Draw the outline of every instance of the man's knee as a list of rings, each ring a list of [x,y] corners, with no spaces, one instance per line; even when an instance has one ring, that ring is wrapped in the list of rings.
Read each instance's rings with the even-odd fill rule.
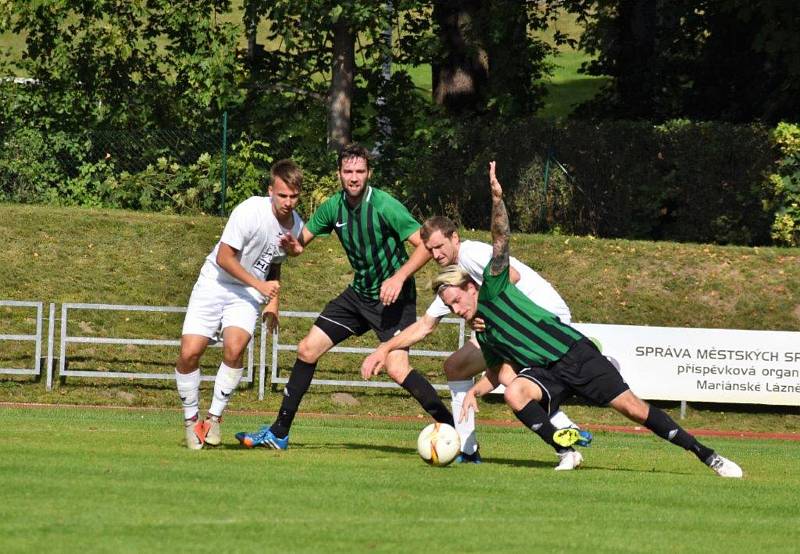
[[[186,352],[181,349],[176,365],[178,370],[182,373],[189,373],[198,368],[202,352]]]
[[[611,406],[619,412],[629,418],[638,422],[643,423],[647,419],[649,411],[649,404],[639,398],[631,391],[627,390],[612,401]]]
[[[243,347],[230,348],[223,348],[223,360],[225,364],[229,367],[236,368],[243,367],[243,357],[246,346],[245,344]]]
[[[320,340],[316,340],[310,333],[302,339],[298,345],[297,354],[299,359],[307,363],[316,363],[321,356],[330,348],[328,347],[324,347]]]
[[[180,350],[176,366],[179,372],[184,373],[190,373],[198,368],[201,357],[205,350],[207,343],[207,339],[188,335],[184,335],[181,340]]]
[[[395,351],[390,354],[386,361],[386,372],[389,377],[398,384],[402,384],[408,376],[411,370],[407,353],[403,351]]]
[[[445,375],[448,380],[456,380],[460,379],[459,370],[459,366],[452,354],[445,361],[443,367]]]
[[[504,397],[507,404],[515,411],[520,410],[531,401],[539,401],[541,398],[541,389],[535,384],[525,379],[517,378],[510,383],[506,388],[504,392]]]

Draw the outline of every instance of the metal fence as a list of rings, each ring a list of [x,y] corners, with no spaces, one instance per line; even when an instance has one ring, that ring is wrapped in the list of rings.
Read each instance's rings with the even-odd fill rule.
[[[4,367],[0,368],[0,373],[7,374],[40,376],[42,360],[41,356],[42,350],[43,303],[39,301],[20,301],[0,300],[0,307],[23,308],[35,308],[36,312],[35,321],[35,332],[32,334],[0,334],[0,341],[11,341],[28,343],[30,342],[34,343],[33,367]],[[53,311],[53,305],[51,305],[51,314]]]
[[[43,340],[47,337],[46,387],[51,390],[54,379],[85,378],[145,380],[174,380],[174,373],[157,373],[142,371],[130,371],[126,367],[106,369],[70,369],[70,345],[105,345],[178,347],[181,340],[166,338],[143,338],[128,336],[101,336],[71,333],[71,324],[82,311],[97,311],[114,314],[119,312],[160,313],[186,313],[186,307],[101,304],[97,303],[65,303],[61,305],[58,353],[58,370],[53,362],[55,337],[56,305],[50,303],[47,333],[43,333],[43,303],[31,301],[0,301],[0,306],[36,309],[36,329],[34,334],[1,334],[0,340],[32,342],[35,350],[33,368],[0,368],[0,373],[41,376]],[[267,344],[268,333],[266,324],[262,322],[248,348],[246,371],[243,382],[254,383],[254,362],[256,343],[259,349],[258,378],[259,385],[258,392],[259,400],[263,400],[267,384],[285,384],[289,379],[280,376],[278,357],[280,352],[293,352],[297,350],[297,344],[282,343],[279,330],[273,332],[271,346]],[[334,379],[313,379],[312,385],[385,388],[399,386],[393,382]],[[444,318],[441,323],[458,326],[457,348],[463,346],[465,339],[465,321],[459,318]],[[452,353],[447,350],[410,350],[410,356],[444,358]],[[369,354],[374,349],[359,347],[336,346],[329,351],[334,353]],[[316,318],[319,314],[315,312],[282,311],[279,315],[283,318]],[[214,381],[215,375],[205,375],[200,378],[204,381]],[[212,341],[210,346],[218,348],[223,347],[221,341]],[[445,385],[435,384],[436,389],[445,390]]]
[[[270,363],[270,383],[275,384],[288,382],[288,378],[280,377],[278,358],[279,352],[286,351],[297,351],[297,345],[280,343],[279,331],[277,330],[273,333]],[[381,381],[313,379],[311,383],[317,385],[329,385],[355,387],[388,388],[395,388],[400,387],[395,382]],[[261,348],[259,400],[264,398],[265,371],[266,365],[265,356],[267,351],[266,344],[266,328],[262,322],[261,337]],[[440,323],[457,325],[459,329],[458,342],[458,349],[464,345],[465,337],[465,321],[460,318],[443,318]],[[368,354],[374,352],[373,348],[335,346],[329,352],[335,353]],[[426,350],[417,350],[413,349],[409,351],[409,356],[442,357],[448,357],[452,351]],[[320,312],[287,311],[280,313],[281,317],[300,318],[316,318]],[[441,390],[447,390],[447,385],[433,384],[434,388]]]
[[[59,354],[59,378],[70,377],[147,379],[175,379],[174,372],[168,373],[156,373],[121,371],[75,370],[70,370],[68,366],[67,350],[70,344],[134,345],[139,346],[180,346],[180,339],[148,339],[129,337],[105,337],[68,335],[68,323],[70,310],[94,310],[132,312],[186,313],[186,307],[126,305],[99,304],[85,303],[62,303]],[[248,346],[247,371],[243,381],[247,383],[253,382],[253,364],[254,356],[252,340]],[[212,375],[205,375],[200,378],[205,381],[213,381],[216,377]],[[222,347],[222,342],[214,341],[209,345],[217,348]]]

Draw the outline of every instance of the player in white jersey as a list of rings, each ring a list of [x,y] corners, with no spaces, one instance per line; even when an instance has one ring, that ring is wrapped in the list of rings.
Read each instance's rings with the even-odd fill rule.
[[[436,216],[424,221],[420,233],[425,246],[441,266],[456,264],[466,270],[476,283],[482,283],[484,269],[492,258],[492,247],[488,244],[469,240],[461,241],[454,223],[448,217]],[[379,372],[388,353],[395,349],[409,348],[433,332],[441,319],[451,313],[450,308],[437,296],[422,318],[388,341],[380,345],[376,351],[364,360],[362,367],[362,375],[366,380]],[[444,369],[451,393],[453,414],[460,414],[463,400],[473,383],[472,378],[486,369],[485,362],[474,335],[467,343],[444,362]],[[571,323],[571,314],[569,308],[550,283],[529,267],[515,258],[511,258],[511,281],[527,296],[539,305],[558,316],[565,323]],[[463,421],[455,417],[462,447],[461,462],[480,462],[475,432],[474,415],[471,411]],[[560,410],[552,414],[551,420],[556,428],[579,428]],[[510,381],[516,375],[509,366],[500,371],[501,383],[505,377]],[[581,430],[580,444],[588,444],[591,440],[591,434]]]
[[[176,382],[184,413],[184,424],[187,448],[199,450],[206,444],[215,446],[221,443],[220,420],[230,396],[240,382],[243,372],[243,354],[253,334],[262,302],[266,304],[262,313],[271,332],[278,323],[278,296],[281,264],[286,258],[284,235],[299,236],[304,222],[294,210],[299,200],[303,177],[300,168],[290,160],[281,160],[271,167],[268,197],[254,196],[239,204],[230,215],[219,241],[205,260],[191,294],[182,332],[180,354],[176,364]],[[212,400],[206,420],[199,420],[200,357],[220,329],[223,343],[223,359],[216,376]]]

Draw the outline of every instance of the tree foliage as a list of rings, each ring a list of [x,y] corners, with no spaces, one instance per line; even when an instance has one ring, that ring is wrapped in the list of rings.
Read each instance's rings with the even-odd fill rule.
[[[576,0],[571,7],[586,15],[587,27],[580,44],[596,58],[584,67],[587,74],[611,76],[608,87],[583,110],[583,114],[661,121],[677,117],[738,122],[758,120],[769,122],[797,118],[800,113],[797,97],[800,92],[800,36],[796,31],[800,23],[800,4],[778,0],[751,1],[743,0],[676,2],[665,0]]]
[[[16,70],[34,80],[35,85],[17,89],[13,117],[44,129],[75,130],[94,128],[184,127],[197,128],[216,123],[219,109],[237,101],[236,26],[216,22],[215,13],[228,8],[228,2],[217,0],[100,0],[92,2],[80,0],[52,0],[32,2],[8,2],[1,4],[3,29],[27,36],[24,56],[15,62]]]

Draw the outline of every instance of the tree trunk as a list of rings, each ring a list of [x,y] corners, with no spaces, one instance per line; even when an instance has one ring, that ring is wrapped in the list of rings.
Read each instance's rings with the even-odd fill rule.
[[[650,109],[653,97],[659,87],[658,78],[654,73],[653,58],[655,53],[656,11],[656,2],[652,0],[623,0],[619,6],[619,19],[621,43],[622,47],[619,58],[620,70],[617,80],[620,99],[624,104],[641,107],[645,111]]]
[[[355,35],[347,21],[340,19],[333,26],[333,62],[329,101],[328,126],[328,148],[332,150],[338,150],[352,141],[351,128],[351,110],[355,64]]]
[[[259,18],[256,2],[254,0],[250,0],[245,7],[245,16],[244,20],[246,29],[247,45],[247,60],[251,65],[255,63],[258,48],[257,39],[257,30]]]
[[[454,113],[481,109],[485,95],[485,88],[488,81],[488,56],[480,36],[476,16],[480,6],[480,0],[434,0],[433,16],[444,53],[443,58],[432,63],[433,95],[435,102]]]
[[[376,152],[379,156],[385,142],[390,141],[392,132],[391,124],[391,120],[387,113],[387,101],[385,96],[387,87],[392,77],[392,56],[393,34],[392,22],[394,15],[394,9],[392,0],[385,0],[384,5],[387,15],[388,23],[381,32],[381,41],[384,45],[386,52],[382,60],[381,69],[381,81],[378,94],[375,103],[377,114],[377,133],[375,147]]]

